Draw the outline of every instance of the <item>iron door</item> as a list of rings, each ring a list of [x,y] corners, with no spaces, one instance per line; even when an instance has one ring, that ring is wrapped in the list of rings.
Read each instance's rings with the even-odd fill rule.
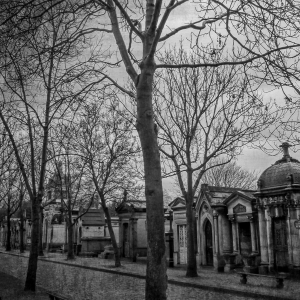
[[[180,225],[178,226],[179,234],[179,263],[182,264],[187,264],[187,232],[186,225]]]
[[[286,222],[285,218],[274,218],[273,224],[274,234],[274,243],[275,265],[277,269],[277,271],[286,271],[288,268],[288,248],[286,231]]]
[[[207,221],[205,227],[205,242],[206,260],[206,264],[210,266],[214,265],[213,264],[213,249],[212,232],[212,226],[210,222],[211,221]]]

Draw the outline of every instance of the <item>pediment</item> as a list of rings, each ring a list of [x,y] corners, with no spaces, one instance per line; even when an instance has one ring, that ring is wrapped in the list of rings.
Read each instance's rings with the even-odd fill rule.
[[[223,204],[227,205],[225,206],[230,206],[230,204],[237,201],[238,199],[241,203],[242,202],[248,203],[247,202],[251,204],[253,199],[253,197],[251,197],[242,193],[238,192],[234,192],[236,193],[233,193],[224,200]]]
[[[185,205],[185,200],[183,198],[179,197],[178,197],[172,201],[169,205],[172,210],[176,209],[177,208],[185,208],[186,204]]]
[[[252,213],[252,200],[250,197],[246,197],[242,195],[235,194],[234,196],[231,196],[227,198],[224,202],[226,205],[228,209],[228,214],[230,215],[237,214]]]
[[[246,212],[246,210],[247,210],[245,205],[243,205],[240,203],[239,203],[233,207],[233,213],[239,213]]]

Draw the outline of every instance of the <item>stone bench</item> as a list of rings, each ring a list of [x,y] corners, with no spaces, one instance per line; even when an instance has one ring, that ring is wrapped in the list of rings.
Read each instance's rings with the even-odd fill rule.
[[[49,295],[49,299],[52,300],[71,300],[71,297],[62,295],[52,291],[47,290],[44,292]]]
[[[287,275],[283,274],[265,275],[257,274],[253,273],[241,272],[237,272],[237,274],[241,275],[240,283],[245,284],[247,283],[247,276],[265,277],[268,278],[275,278],[277,283],[276,286],[276,288],[283,288],[284,285],[283,284],[284,279],[288,278],[287,277]]]

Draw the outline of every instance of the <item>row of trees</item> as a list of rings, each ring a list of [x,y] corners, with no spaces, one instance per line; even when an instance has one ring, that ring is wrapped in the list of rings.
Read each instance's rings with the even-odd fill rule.
[[[102,184],[110,174],[116,174],[112,165],[120,153],[131,156],[139,147],[131,144],[134,136],[128,138],[124,133],[131,132],[132,120],[128,117],[124,121],[124,111],[118,109],[115,101],[121,102],[115,93],[115,88],[135,101],[129,112],[133,113],[143,156],[145,191],[147,210],[148,253],[146,283],[146,299],[166,299],[167,282],[165,257],[162,171],[168,175],[176,175],[187,204],[188,236],[188,261],[187,276],[197,276],[193,242],[192,201],[203,175],[207,169],[219,164],[217,157],[222,156],[227,163],[240,153],[242,147],[257,140],[261,132],[281,117],[279,109],[261,98],[260,92],[265,81],[278,87],[293,86],[298,65],[299,29],[295,16],[300,15],[296,1],[213,1],[202,2],[149,0],[128,2],[115,0],[81,1],[2,1],[1,10],[1,100],[0,119],[13,149],[32,207],[33,229],[28,271],[25,289],[34,289],[36,277],[40,206],[43,200],[48,163],[55,154],[49,145],[62,145],[60,155],[75,160],[65,165],[77,165],[76,172],[87,170],[105,211],[105,188]],[[174,38],[180,33],[189,35],[188,49],[165,52],[163,45],[169,41],[170,48],[174,46]],[[115,128],[126,143],[113,142],[115,137],[110,134],[99,133],[97,126],[90,124],[94,110],[99,121],[104,120],[100,128]],[[108,151],[114,159],[104,160],[97,150],[101,138],[110,145]],[[120,80],[114,68],[124,66],[132,85],[128,89],[125,79]],[[110,120],[116,120],[120,111],[123,124],[121,128],[108,125]],[[197,13],[190,13],[190,22],[186,24],[186,18],[180,18],[182,11],[188,11],[192,7]],[[101,101],[109,98],[115,99],[104,108]],[[79,115],[85,108],[87,119],[81,122]],[[76,141],[75,146],[58,138],[60,133],[70,142]],[[105,48],[106,41],[116,39],[113,46]],[[284,72],[286,78],[294,79],[281,81],[280,72]],[[96,99],[101,105],[101,114],[97,106]],[[116,113],[105,116],[111,110]],[[128,151],[121,152],[127,147],[132,150]],[[122,165],[117,163],[116,170]]]
[[[70,2],[59,3],[50,2],[28,5],[20,21],[19,16],[9,18],[2,27],[1,54],[3,58],[1,62],[1,100],[0,119],[5,132],[5,136],[9,137],[10,151],[14,152],[14,167],[20,170],[32,208],[32,224],[31,245],[25,289],[35,289],[37,262],[37,256],[43,252],[41,242],[43,209],[51,203],[44,201],[47,178],[51,178],[51,174],[58,174],[55,184],[60,186],[60,195],[69,231],[69,244],[68,257],[73,258],[72,230],[74,223],[72,216],[72,208],[81,206],[90,207],[97,193],[109,222],[108,204],[112,201],[116,202],[123,197],[124,189],[134,193],[139,190],[134,171],[129,165],[129,156],[137,153],[137,147],[131,130],[132,124],[121,118],[122,110],[116,107],[114,103],[106,103],[104,99],[114,100],[113,89],[106,91],[103,59],[110,58],[100,46],[101,39],[89,34],[94,31],[87,26],[98,16],[95,11],[90,15],[88,11],[80,10],[77,4]],[[1,11],[8,14],[8,9],[12,9],[15,4],[3,3],[7,10]],[[116,244],[110,223],[109,228],[116,249]],[[132,176],[123,178],[125,173]],[[121,264],[118,258],[116,264]]]

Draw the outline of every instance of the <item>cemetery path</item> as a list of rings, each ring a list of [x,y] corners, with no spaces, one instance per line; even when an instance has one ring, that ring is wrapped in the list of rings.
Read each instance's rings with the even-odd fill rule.
[[[70,295],[74,300],[85,299],[144,299],[144,281],[146,270],[146,260],[139,257],[138,262],[134,263],[127,259],[122,259],[122,266],[118,268],[114,268],[114,261],[110,259],[77,257],[75,260],[66,260],[66,255],[58,253],[49,253],[40,258],[39,266],[38,285],[44,288],[57,291],[61,290],[66,294]],[[168,268],[168,299],[202,299],[206,300],[215,299],[233,300],[254,299],[292,299],[294,300],[299,299],[300,291],[299,280],[291,279],[285,280],[283,289],[275,289],[275,280],[270,278],[252,277],[248,278],[248,283],[245,285],[240,284],[238,275],[234,273],[218,273],[211,268],[207,268],[199,267],[198,273],[200,277],[194,278],[186,278],[184,266],[177,266],[174,268]],[[2,265],[3,254],[6,257],[15,255],[16,257],[21,255],[6,252],[0,250],[0,260]],[[55,274],[55,282],[49,283],[49,277],[51,273]]]
[[[43,290],[39,289],[35,293],[28,291],[23,291],[24,287],[21,281],[21,280],[6,273],[0,272],[0,299],[3,300],[49,300],[49,296]]]

